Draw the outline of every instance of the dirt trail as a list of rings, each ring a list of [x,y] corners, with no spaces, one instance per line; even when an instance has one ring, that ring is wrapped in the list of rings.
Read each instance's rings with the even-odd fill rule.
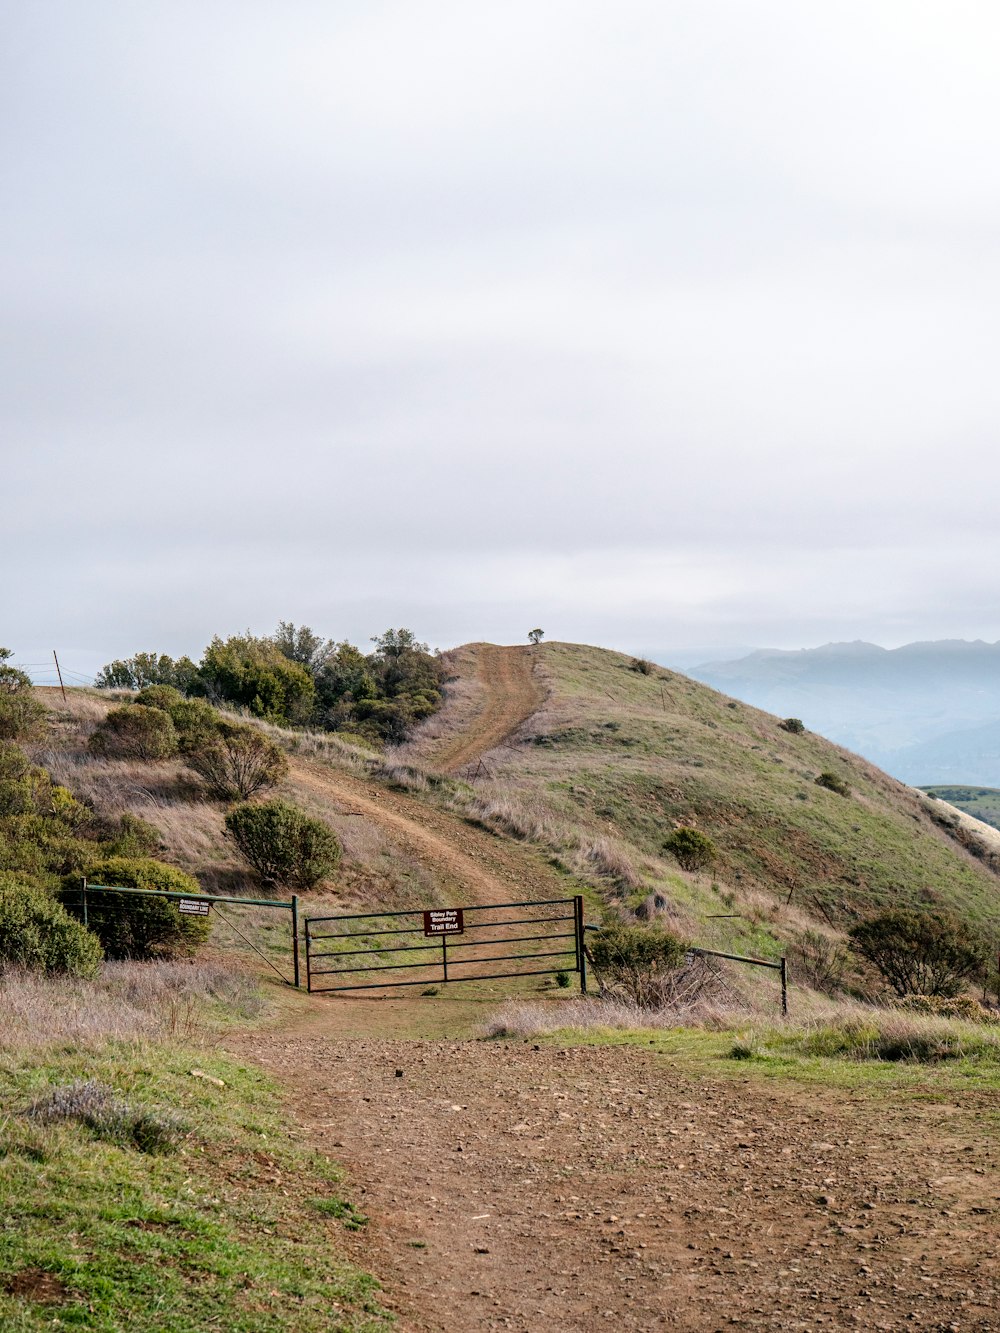
[[[307,794],[312,802],[345,813],[358,812],[388,832],[394,843],[427,868],[440,888],[454,896],[454,902],[498,902],[521,896],[564,898],[568,895],[565,879],[532,850],[515,842],[507,842],[451,813],[433,808],[415,798],[348,774],[319,762],[293,759],[291,765],[291,785],[300,794]]]
[[[669,1057],[633,1047],[539,1048],[530,1042],[418,1041],[330,1034],[349,1030],[350,1002],[330,1001],[294,1032],[247,1040],[247,1053],[281,1079],[318,1149],[348,1166],[350,1198],[372,1219],[364,1233],[346,1239],[357,1259],[378,1273],[404,1333],[620,1329],[642,1333],[655,1329],[911,1329],[981,1333],[999,1328],[997,1230],[1000,1181],[982,1117],[1000,1109],[996,1094],[964,1095],[962,1108],[947,1099],[899,1101],[738,1076],[697,1075]]]
[[[484,688],[483,706],[461,734],[438,743],[430,755],[430,766],[445,774],[457,772],[503,742],[539,708],[544,698],[544,691],[533,674],[531,650],[525,646],[478,645],[477,666],[479,680]]]

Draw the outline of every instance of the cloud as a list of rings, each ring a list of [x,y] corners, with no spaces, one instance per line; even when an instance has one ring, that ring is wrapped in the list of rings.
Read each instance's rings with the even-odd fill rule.
[[[106,657],[144,645],[197,652],[212,631],[270,627],[281,614],[362,639],[392,621],[438,641],[521,636],[528,602],[558,636],[645,645],[1000,635],[992,551],[998,463],[993,316],[1000,290],[995,134],[1000,97],[990,64],[1000,20],[988,4],[848,3],[821,12],[789,3],[465,4],[174,3],[98,4],[18,8],[1,70],[4,171],[11,205],[0,224],[0,422],[5,497],[3,635],[16,643],[60,639]]]

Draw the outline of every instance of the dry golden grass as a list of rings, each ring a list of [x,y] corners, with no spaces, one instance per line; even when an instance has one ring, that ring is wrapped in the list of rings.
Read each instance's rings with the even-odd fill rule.
[[[105,963],[97,981],[43,977],[15,970],[0,972],[0,1009],[5,1017],[0,1032],[0,1049],[13,1050],[70,1044],[77,1047],[101,1047],[108,1039],[129,1040],[165,1037],[189,1037],[203,1028],[206,1006],[221,1004],[233,1015],[249,1017],[258,1013],[262,1005],[252,978],[236,970],[206,963],[158,963]]]

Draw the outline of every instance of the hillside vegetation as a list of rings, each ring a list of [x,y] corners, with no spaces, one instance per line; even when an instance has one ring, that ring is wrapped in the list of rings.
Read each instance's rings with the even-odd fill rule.
[[[863,916],[881,908],[934,905],[952,909],[996,939],[1000,934],[1000,885],[987,847],[949,822],[927,798],[817,735],[784,728],[782,720],[726,697],[685,677],[608,650],[550,642],[534,648],[536,671],[547,687],[547,702],[512,739],[489,754],[466,788],[468,811],[497,830],[548,843],[559,853],[571,845],[589,849],[589,866],[608,899],[667,917],[701,943],[741,944],[772,952],[810,928],[837,935]],[[685,874],[663,844],[677,827],[693,827],[709,836],[718,851],[713,868]],[[475,646],[449,656],[459,680],[475,671]],[[415,764],[434,747],[419,735],[397,755]],[[450,702],[427,730],[428,737],[447,723]]]
[[[946,802],[968,815],[1000,830],[1000,789],[995,788],[960,785],[958,786],[931,786],[921,788],[929,795]]]

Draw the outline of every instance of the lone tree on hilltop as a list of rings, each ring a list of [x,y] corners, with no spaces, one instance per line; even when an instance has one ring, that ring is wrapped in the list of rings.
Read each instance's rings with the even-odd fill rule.
[[[919,995],[954,997],[959,993],[963,981],[980,973],[985,963],[985,950],[982,942],[964,922],[946,912],[919,912],[908,910],[888,910],[859,923],[849,931],[850,942],[855,951],[875,966],[898,996]]]
[[[544,636],[544,631],[540,628],[534,628],[528,632],[528,638],[533,645],[537,645],[541,641]]]

